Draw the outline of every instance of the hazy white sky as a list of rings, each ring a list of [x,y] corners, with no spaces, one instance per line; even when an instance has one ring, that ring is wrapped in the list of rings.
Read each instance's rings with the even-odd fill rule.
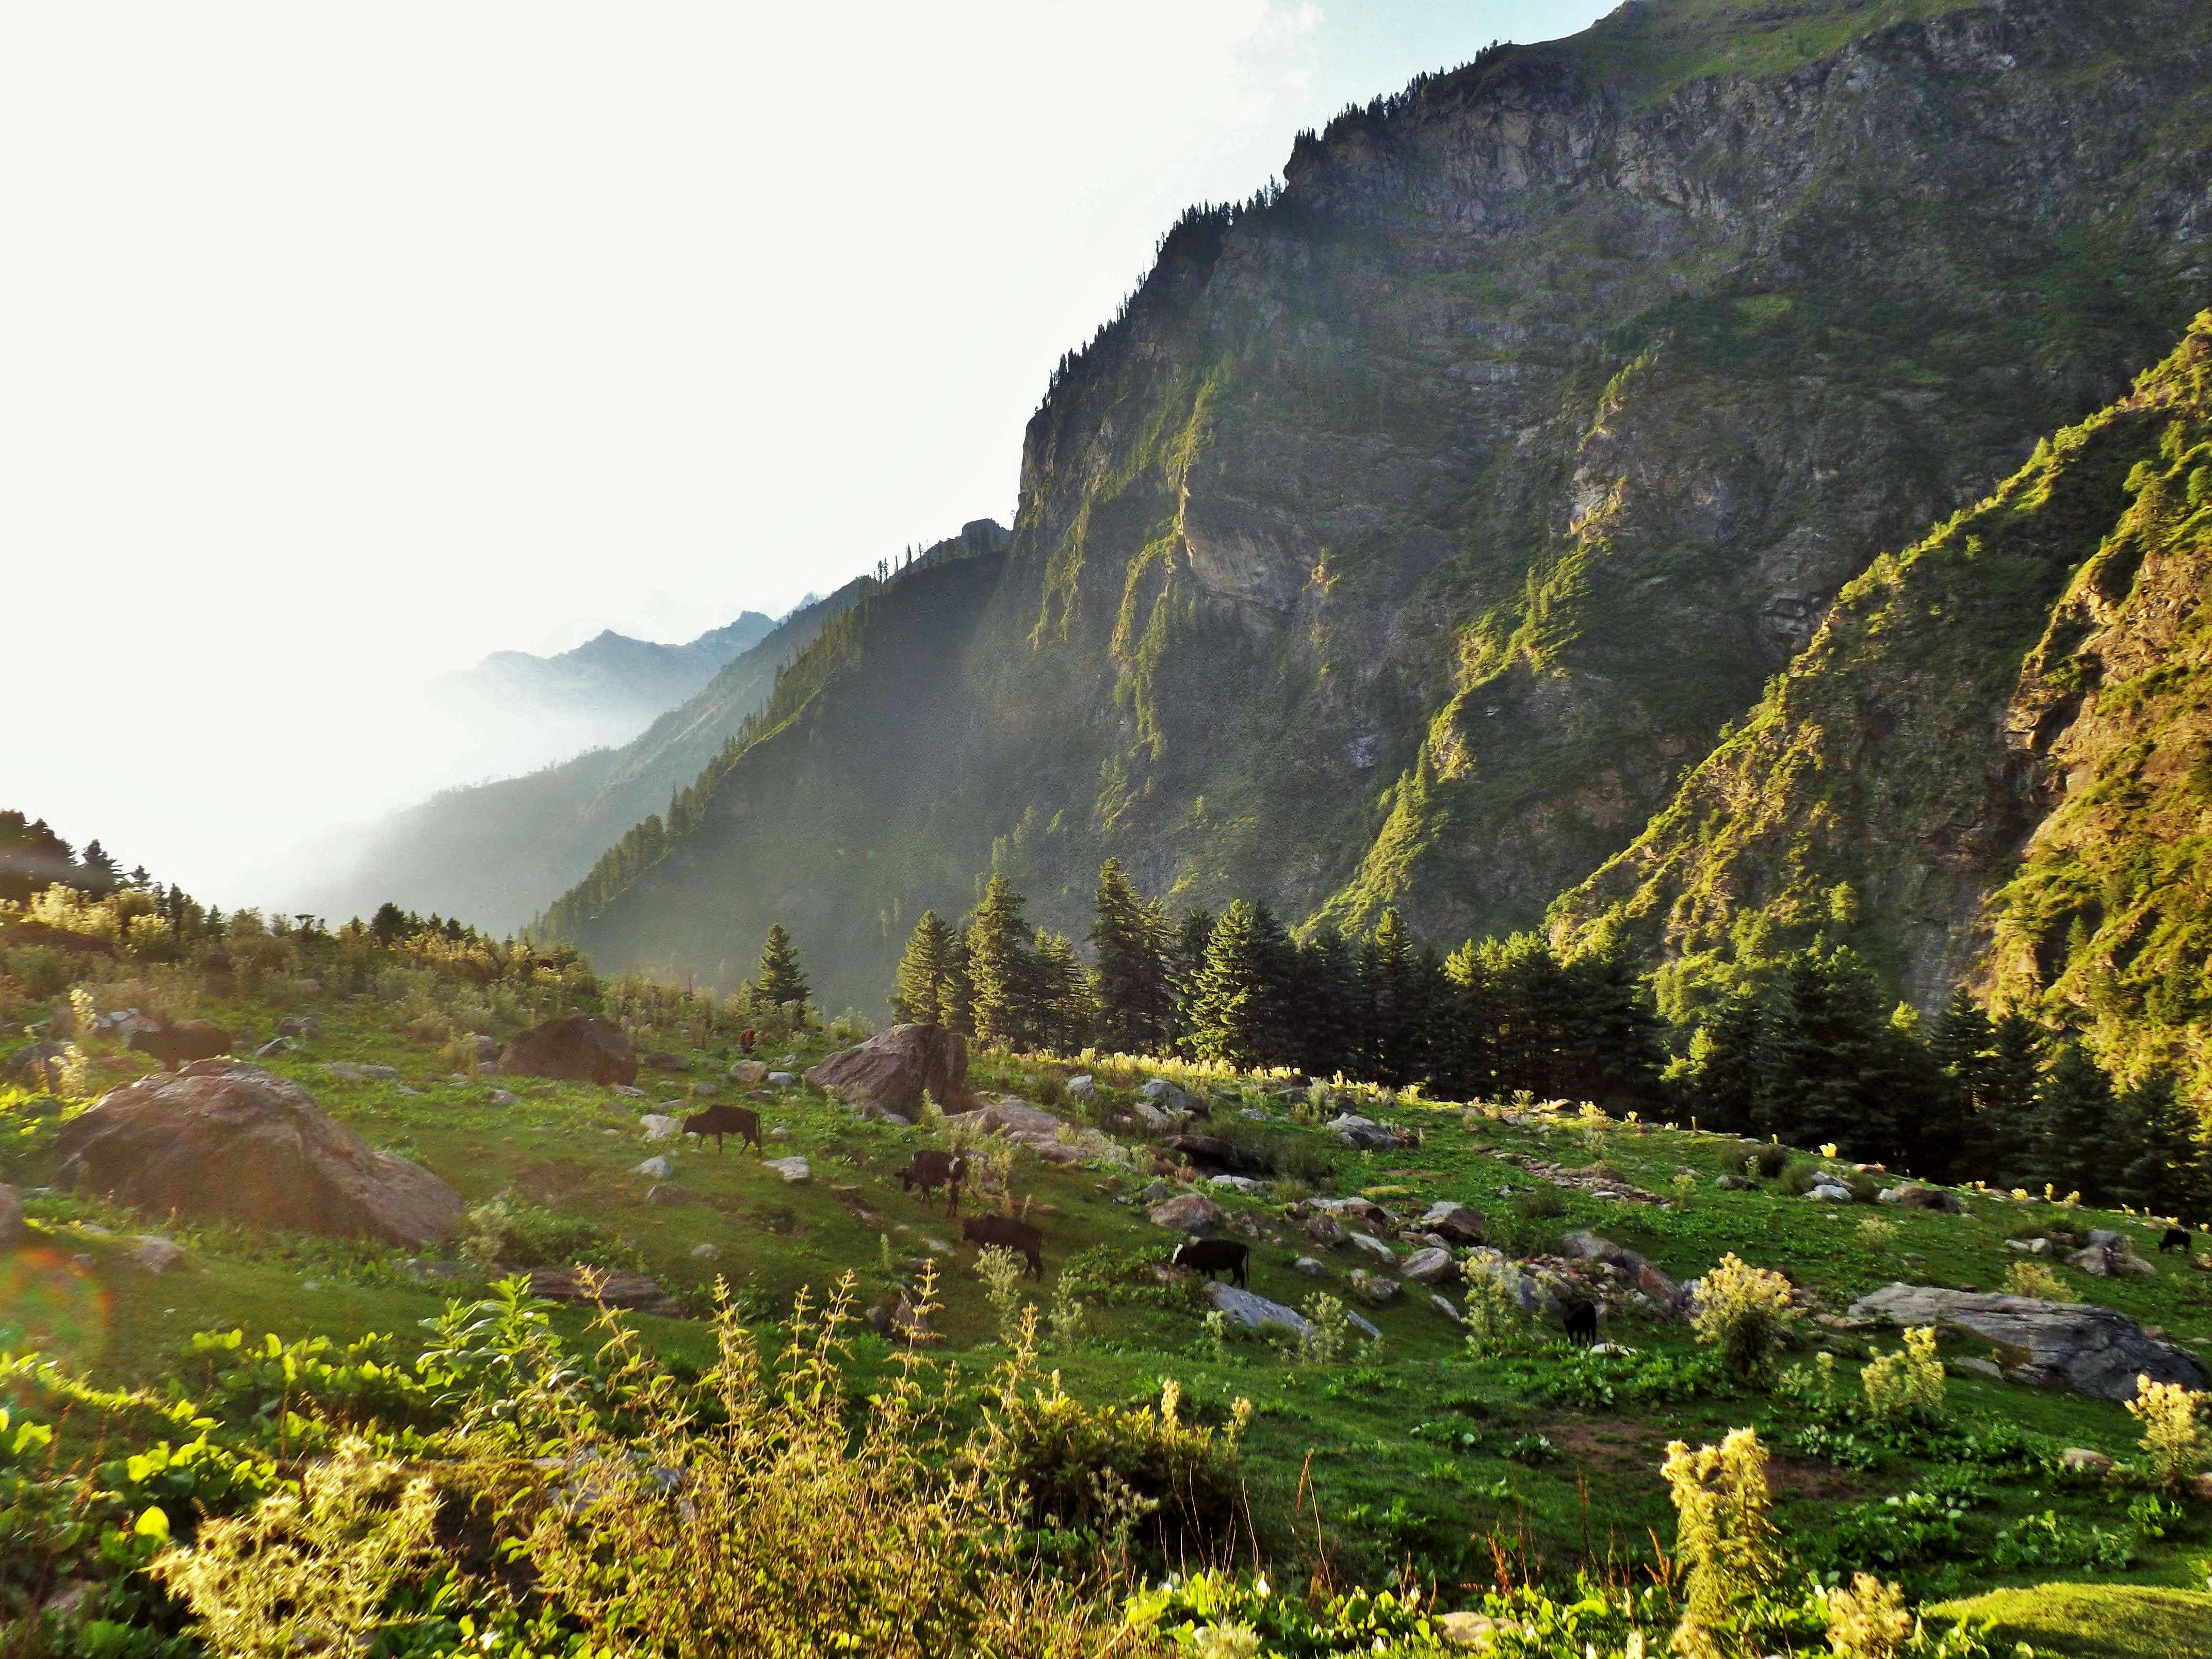
[[[424,679],[498,648],[560,648],[607,623],[671,639],[832,586],[898,549],[1012,510],[1020,432],[1061,351],[1087,338],[1147,264],[1154,240],[1188,201],[1244,197],[1280,168],[1295,131],[1501,39],[1572,33],[1609,7],[1595,0],[1064,0],[885,4],[234,3],[0,6],[0,549],[10,693],[0,732],[0,799],[228,903],[258,899],[276,849],[451,781],[452,759],[418,701]]]

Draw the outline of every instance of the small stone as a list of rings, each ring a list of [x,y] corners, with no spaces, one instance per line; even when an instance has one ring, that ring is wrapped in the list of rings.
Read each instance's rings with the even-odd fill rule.
[[[710,1242],[705,1242],[694,1246],[689,1254],[695,1259],[711,1261],[720,1259],[720,1252],[717,1245]]]
[[[1716,1178],[1714,1184],[1718,1189],[1724,1191],[1739,1191],[1750,1189],[1755,1184],[1742,1176],[1724,1173]]]
[[[1455,1645],[1470,1648],[1489,1646],[1497,1629],[1497,1620],[1469,1611],[1455,1611],[1431,1617],[1431,1626],[1444,1640]]]
[[[1483,1212],[1457,1201],[1443,1200],[1434,1204],[1415,1224],[1423,1232],[1437,1234],[1449,1242],[1467,1244],[1484,1243],[1486,1231],[1486,1218]]]
[[[2113,1460],[2108,1455],[2092,1449],[2072,1447],[2062,1451],[2058,1461],[2061,1468],[2098,1474],[2106,1473],[2112,1468]]]
[[[1310,1255],[1301,1255],[1293,1262],[1294,1270],[1310,1278],[1322,1278],[1326,1276],[1328,1270],[1326,1265],[1319,1259]]]
[[[672,1115],[646,1114],[639,1119],[646,1137],[650,1141],[664,1141],[676,1137],[682,1132],[682,1120]]]
[[[796,1074],[787,1071],[775,1071],[769,1073],[765,1080],[769,1085],[778,1087],[787,1087],[794,1085],[797,1081]]]
[[[1259,1191],[1263,1183],[1254,1178],[1237,1175],[1222,1174],[1210,1177],[1208,1185],[1249,1194]]]
[[[641,1099],[645,1097],[645,1091],[633,1085],[622,1084],[615,1084],[609,1085],[614,1093],[623,1097]]]
[[[1431,1306],[1442,1316],[1455,1324],[1464,1323],[1463,1315],[1458,1306],[1447,1297],[1440,1294],[1431,1293],[1429,1298]]]
[[[142,1236],[133,1241],[135,1247],[129,1256],[134,1264],[149,1273],[159,1275],[181,1264],[186,1253],[173,1241],[159,1236]]]
[[[400,1075],[396,1068],[386,1066],[339,1061],[325,1063],[320,1068],[324,1074],[346,1080],[394,1080]]]
[[[1340,1221],[1333,1215],[1323,1212],[1310,1216],[1305,1224],[1307,1231],[1316,1241],[1325,1245],[1334,1247],[1342,1245],[1348,1237],[1347,1231]]]
[[[747,1060],[740,1060],[732,1064],[726,1074],[729,1080],[748,1088],[759,1085],[767,1079],[769,1069],[765,1063]]]
[[[717,1092],[717,1085],[711,1082],[695,1082],[690,1087],[690,1094],[695,1097],[711,1097]]]
[[[1431,1247],[1414,1251],[1399,1267],[1405,1277],[1418,1283],[1433,1285],[1458,1275],[1457,1264],[1449,1249]]]
[[[678,1206],[692,1201],[693,1194],[673,1182],[655,1184],[646,1194],[647,1201],[651,1204],[671,1206]]]
[[[1978,1357],[1965,1357],[1949,1361],[1954,1370],[1999,1381],[2004,1380],[2004,1373],[2001,1366],[1992,1360]]]
[[[1219,1224],[1221,1214],[1217,1206],[1202,1193],[1191,1192],[1153,1206],[1147,1213],[1152,1224],[1186,1232],[1200,1232]]]
[[[1402,1289],[1398,1280],[1386,1275],[1355,1269],[1350,1276],[1351,1287],[1356,1296],[1372,1305],[1382,1306],[1395,1301]]]
[[[781,1140],[787,1140],[791,1138],[792,1131],[787,1126],[779,1125],[773,1127],[767,1131],[767,1138]]]
[[[487,1097],[489,1104],[496,1107],[512,1106],[519,1103],[519,1097],[513,1092],[502,1088],[495,1088],[490,1091]]]
[[[1065,1092],[1071,1098],[1081,1103],[1086,1103],[1097,1096],[1097,1086],[1094,1077],[1086,1073],[1071,1078],[1065,1085]]]
[[[1395,1267],[1398,1262],[1396,1252],[1383,1241],[1368,1233],[1352,1231],[1348,1235],[1348,1242],[1357,1249],[1381,1264]]]
[[[672,1175],[672,1166],[665,1157],[655,1156],[644,1160],[632,1168],[631,1173],[646,1176],[655,1181],[665,1181]]]
[[[765,1167],[774,1171],[787,1184],[804,1184],[811,1179],[811,1166],[804,1157],[795,1156],[767,1161]]]

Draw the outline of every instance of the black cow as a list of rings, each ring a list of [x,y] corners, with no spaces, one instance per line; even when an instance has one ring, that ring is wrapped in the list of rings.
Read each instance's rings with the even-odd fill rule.
[[[1210,1282],[1217,1273],[1227,1272],[1238,1287],[1247,1287],[1249,1250],[1245,1243],[1227,1240],[1210,1240],[1193,1237],[1178,1247],[1171,1257],[1170,1266],[1205,1273]]]
[[[128,1047],[153,1055],[172,1070],[179,1070],[188,1062],[220,1056],[231,1052],[234,1041],[232,1034],[204,1019],[186,1019],[172,1023],[165,1021],[155,1030],[135,1031],[129,1040]]]
[[[724,1150],[723,1137],[728,1133],[737,1133],[764,1158],[764,1150],[759,1117],[754,1111],[744,1108],[717,1103],[684,1118],[682,1133],[700,1137],[702,1151],[704,1139],[710,1134],[716,1138],[718,1152]]]
[[[1026,1258],[1031,1276],[1042,1279],[1042,1248],[1044,1237],[1040,1229],[1009,1217],[987,1214],[963,1218],[962,1231],[963,1241],[983,1246],[994,1246],[1012,1249]]]
[[[1576,1301],[1566,1304],[1562,1310],[1562,1318],[1565,1334],[1570,1341],[1586,1346],[1595,1342],[1598,1334],[1598,1309],[1595,1302]]]
[[[920,1187],[926,1200],[931,1190],[942,1185],[947,1191],[947,1215],[957,1212],[960,1185],[965,1172],[965,1159],[962,1155],[936,1151],[917,1151],[899,1176],[903,1192]]]
[[[2179,1227],[2169,1227],[2165,1231],[2158,1248],[2160,1254],[2178,1250],[2186,1255],[2190,1250],[2191,1237],[2186,1231]]]

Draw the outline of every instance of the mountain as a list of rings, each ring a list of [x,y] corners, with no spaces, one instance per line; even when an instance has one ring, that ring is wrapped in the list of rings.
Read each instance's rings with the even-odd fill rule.
[[[2177,349],[2117,404],[2058,434],[1985,499],[1849,585],[1808,647],[1629,848],[1559,903],[1554,927],[1569,944],[1621,936],[1665,962],[1663,981],[1679,1012],[1692,1012],[1719,988],[1815,938],[1850,944],[1927,1008],[1969,976],[2004,1006],[2025,1006],[2051,1023],[2088,1029],[2127,1071],[2160,1060],[2212,1084],[2197,1024],[2212,1010],[2212,313],[2203,313]]]
[[[1099,858],[1117,854],[1145,888],[1193,902],[1264,896],[1291,918],[1365,926],[1395,905],[1419,935],[1445,940],[1536,924],[1550,900],[1618,854],[1813,635],[1844,585],[2018,469],[2044,434],[2111,403],[2182,333],[2212,275],[2212,10],[2179,0],[1921,0],[1899,4],[1644,0],[1566,41],[1498,49],[1298,138],[1279,192],[1185,216],[1119,316],[1060,366],[1025,437],[1017,524],[1003,559],[892,583],[792,667],[790,693],[669,822],[629,841],[546,918],[607,966],[641,961],[734,975],[772,919],[791,926],[828,1001],[878,1005],[903,933],[924,906],[957,915],[985,868],[1006,869],[1042,923],[1081,931]]]
[[[781,671],[811,645],[824,626],[881,586],[875,576],[865,576],[791,613],[714,675],[705,686],[620,747],[599,749],[517,777],[444,792],[372,825],[334,856],[337,872],[312,895],[314,908],[335,917],[370,912],[387,898],[413,910],[465,916],[477,925],[501,932],[521,927],[589,871],[604,850],[701,775],[769,696]],[[991,520],[978,520],[916,559],[908,571],[1001,550],[1007,532]]]
[[[646,641],[606,629],[577,647],[550,658],[519,652],[495,653],[470,670],[441,676],[428,687],[431,702],[470,731],[471,753],[488,772],[525,770],[588,750],[627,743],[659,716],[700,692],[724,665],[756,645],[776,625],[766,614],[748,611],[731,623],[681,645]]]

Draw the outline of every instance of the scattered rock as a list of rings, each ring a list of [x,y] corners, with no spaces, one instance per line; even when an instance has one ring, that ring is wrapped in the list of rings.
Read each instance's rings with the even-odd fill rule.
[[[2109,1230],[2092,1231],[2087,1247],[2067,1256],[2067,1262],[2096,1277],[2130,1276],[2155,1276],[2155,1267],[2135,1255],[2130,1239],[2124,1233]]]
[[[1068,1079],[1064,1086],[1066,1096],[1079,1103],[1087,1103],[1096,1097],[1097,1090],[1094,1076],[1086,1073],[1078,1075]]]
[[[1165,1078],[1155,1076],[1146,1082],[1137,1091],[1138,1098],[1155,1110],[1169,1114],[1186,1113],[1191,1111],[1194,1103],[1190,1096]]]
[[[1807,1199],[1815,1201],[1848,1203],[1855,1201],[1855,1195],[1849,1188],[1838,1183],[1817,1181],[1806,1194]]]
[[[1211,1176],[1207,1184],[1249,1194],[1259,1191],[1264,1183],[1249,1176],[1229,1174],[1221,1174]]]
[[[301,1085],[247,1064],[223,1059],[193,1061],[174,1074],[155,1073],[112,1092],[61,1128],[58,1140],[64,1180],[154,1213],[210,1214],[264,1225],[326,1233],[368,1235],[404,1244],[421,1244],[449,1236],[461,1222],[464,1206],[458,1193],[421,1165],[374,1148],[326,1115]]]
[[[267,1058],[291,1052],[295,1044],[288,1038],[277,1036],[259,1046],[254,1052],[255,1058]]]
[[[628,1036],[617,1024],[595,1017],[570,1015],[550,1020],[523,1032],[503,1046],[498,1062],[507,1072],[562,1080],[625,1086],[634,1085],[639,1065]]]
[[[513,1106],[519,1103],[519,1096],[503,1088],[493,1088],[487,1097],[487,1103],[495,1107]]]
[[[766,1161],[765,1168],[775,1172],[787,1184],[804,1184],[811,1179],[811,1166],[805,1157],[794,1155],[787,1158]]]
[[[796,1074],[787,1071],[775,1071],[769,1073],[766,1080],[769,1085],[776,1087],[787,1087],[795,1085],[798,1079]]]
[[[1346,1113],[1332,1120],[1326,1126],[1347,1146],[1358,1150],[1378,1150],[1390,1148],[1399,1144],[1392,1130],[1364,1116]]]
[[[1464,1204],[1445,1200],[1433,1205],[1415,1224],[1422,1231],[1437,1233],[1450,1242],[1462,1244],[1480,1244],[1485,1242],[1487,1219],[1483,1212]]]
[[[1310,1278],[1322,1278],[1326,1276],[1328,1270],[1325,1264],[1317,1258],[1309,1255],[1300,1255],[1293,1264],[1294,1270]]]
[[[1560,1241],[1559,1254],[1571,1260],[1597,1262],[1613,1267],[1632,1280],[1638,1290],[1666,1310],[1674,1310],[1686,1304],[1687,1297],[1682,1286],[1640,1255],[1584,1229],[1567,1233]]]
[[[1429,1298],[1430,1304],[1435,1310],[1455,1324],[1464,1324],[1464,1317],[1459,1307],[1449,1298],[1440,1294],[1431,1293]]]
[[[641,1115],[640,1121],[647,1141],[662,1141],[670,1139],[682,1133],[682,1120],[673,1115],[654,1113]]]
[[[720,1252],[717,1245],[710,1242],[705,1242],[694,1246],[689,1254],[695,1259],[711,1261],[720,1259]]]
[[[2003,1380],[2005,1375],[2001,1366],[1992,1360],[1978,1357],[1964,1357],[1948,1362],[1954,1370],[1996,1380]]]
[[[10,1074],[33,1090],[56,1091],[61,1086],[68,1056],[68,1045],[52,1041],[38,1041],[19,1048],[10,1060]]]
[[[632,1168],[630,1173],[645,1176],[654,1181],[664,1181],[672,1176],[672,1166],[666,1158],[656,1155],[642,1161]]]
[[[1862,1332],[1875,1328],[1877,1322],[1870,1319],[1852,1317],[1824,1313],[1814,1316],[1814,1323],[1831,1331],[1845,1334]]]
[[[2117,1312],[2087,1304],[2050,1303],[2027,1297],[1895,1284],[1853,1303],[1850,1312],[1902,1326],[1936,1326],[1963,1330],[2024,1356],[2005,1373],[2017,1382],[2063,1386],[2094,1397],[2120,1402],[2135,1398],[2138,1375],[2201,1390],[2205,1385],[2205,1370],[2193,1357],[2176,1346],[2149,1338],[2136,1322]]]
[[[1744,1176],[1724,1173],[1716,1178],[1714,1184],[1718,1189],[1724,1191],[1740,1191],[1752,1188],[1754,1183]]]
[[[712,1082],[700,1081],[690,1085],[690,1094],[696,1098],[713,1097],[717,1092],[717,1085]]]
[[[0,1251],[13,1249],[22,1243],[27,1232],[18,1194],[13,1186],[0,1184]]]
[[[1350,1277],[1349,1282],[1353,1293],[1371,1305],[1382,1306],[1395,1302],[1401,1293],[1401,1287],[1398,1280],[1387,1275],[1370,1273],[1363,1269],[1354,1269]]]
[[[133,1239],[130,1259],[134,1264],[149,1273],[159,1275],[182,1263],[185,1255],[184,1249],[170,1239],[159,1236],[142,1236]]]
[[[680,1303],[647,1274],[579,1267],[538,1267],[528,1271],[530,1293],[555,1301],[580,1302],[600,1301],[613,1308],[673,1317],[681,1313]]]
[[[614,1094],[626,1098],[641,1099],[645,1098],[645,1091],[633,1085],[623,1084],[616,1084],[609,1085]]]
[[[653,1050],[641,1056],[641,1065],[654,1069],[684,1073],[692,1069],[692,1063],[689,1058],[672,1051]]]
[[[276,1035],[281,1037],[312,1040],[320,1038],[324,1033],[319,1021],[312,1016],[301,1017],[288,1017],[280,1020],[276,1027]]]
[[[479,1065],[495,1065],[500,1061],[502,1045],[497,1039],[484,1034],[472,1033],[470,1039],[475,1060]]]
[[[2114,1462],[2109,1455],[2090,1448],[2072,1447],[2062,1450],[2058,1461],[2061,1468],[2100,1474],[2110,1472]]]
[[[387,1066],[338,1061],[324,1063],[319,1069],[325,1075],[344,1080],[361,1081],[397,1079],[400,1074],[397,1069]]]
[[[769,1068],[765,1063],[749,1060],[740,1060],[730,1065],[726,1075],[728,1079],[744,1087],[756,1087],[765,1082]]]
[[[1154,1225],[1184,1232],[1201,1232],[1218,1225],[1222,1214],[1212,1200],[1200,1193],[1192,1191],[1155,1206],[1148,1211],[1148,1218]]]
[[[1133,1109],[1138,1120],[1147,1128],[1156,1132],[1165,1132],[1172,1129],[1179,1120],[1176,1115],[1163,1109],[1148,1102],[1139,1100],[1134,1103]]]
[[[679,1206],[693,1201],[693,1196],[688,1190],[673,1182],[662,1182],[655,1185],[647,1191],[645,1200],[651,1204],[671,1206]]]
[[[927,1316],[902,1291],[893,1301],[870,1308],[866,1321],[878,1334],[902,1338],[912,1343],[927,1343],[937,1340],[939,1335]]]
[[[958,1104],[968,1098],[966,1085],[969,1056],[964,1037],[939,1025],[906,1023],[896,1024],[858,1046],[840,1051],[808,1070],[805,1079],[814,1086],[853,1105],[871,1106],[911,1114],[919,1107],[925,1090],[941,1105]],[[792,1081],[787,1073],[763,1073],[767,1082]]]
[[[1965,1213],[1966,1205],[1955,1194],[1924,1183],[1907,1182],[1881,1190],[1877,1194],[1878,1200],[1896,1204],[1902,1207],[1955,1214]]]
[[[1389,1244],[1370,1234],[1359,1231],[1352,1231],[1348,1234],[1348,1242],[1358,1250],[1382,1264],[1395,1267],[1398,1262],[1397,1254]]]
[[[1347,1230],[1335,1216],[1324,1212],[1311,1215],[1305,1224],[1308,1233],[1319,1243],[1332,1247],[1343,1245],[1348,1236]]]
[[[2051,1241],[2046,1237],[2039,1236],[2031,1238],[2009,1238],[2005,1241],[2006,1248],[2022,1253],[2040,1256],[2046,1256],[2051,1251]]]
[[[1486,1647],[1491,1644],[1498,1627],[1497,1620],[1470,1611],[1455,1611],[1432,1616],[1430,1621],[1437,1634],[1452,1644],[1468,1648]]]
[[[1400,1270],[1406,1278],[1423,1285],[1433,1285],[1458,1276],[1458,1265],[1449,1249],[1430,1247],[1415,1251],[1400,1265]]]
[[[1165,1142],[1166,1149],[1176,1153],[1198,1168],[1209,1170],[1236,1171],[1243,1168],[1243,1156],[1234,1144],[1218,1136],[1187,1132],[1174,1136]]]
[[[1309,1322],[1297,1310],[1223,1281],[1207,1280],[1203,1293],[1225,1317],[1248,1328],[1257,1329],[1271,1325],[1285,1328],[1304,1340],[1310,1336],[1312,1328]]]

